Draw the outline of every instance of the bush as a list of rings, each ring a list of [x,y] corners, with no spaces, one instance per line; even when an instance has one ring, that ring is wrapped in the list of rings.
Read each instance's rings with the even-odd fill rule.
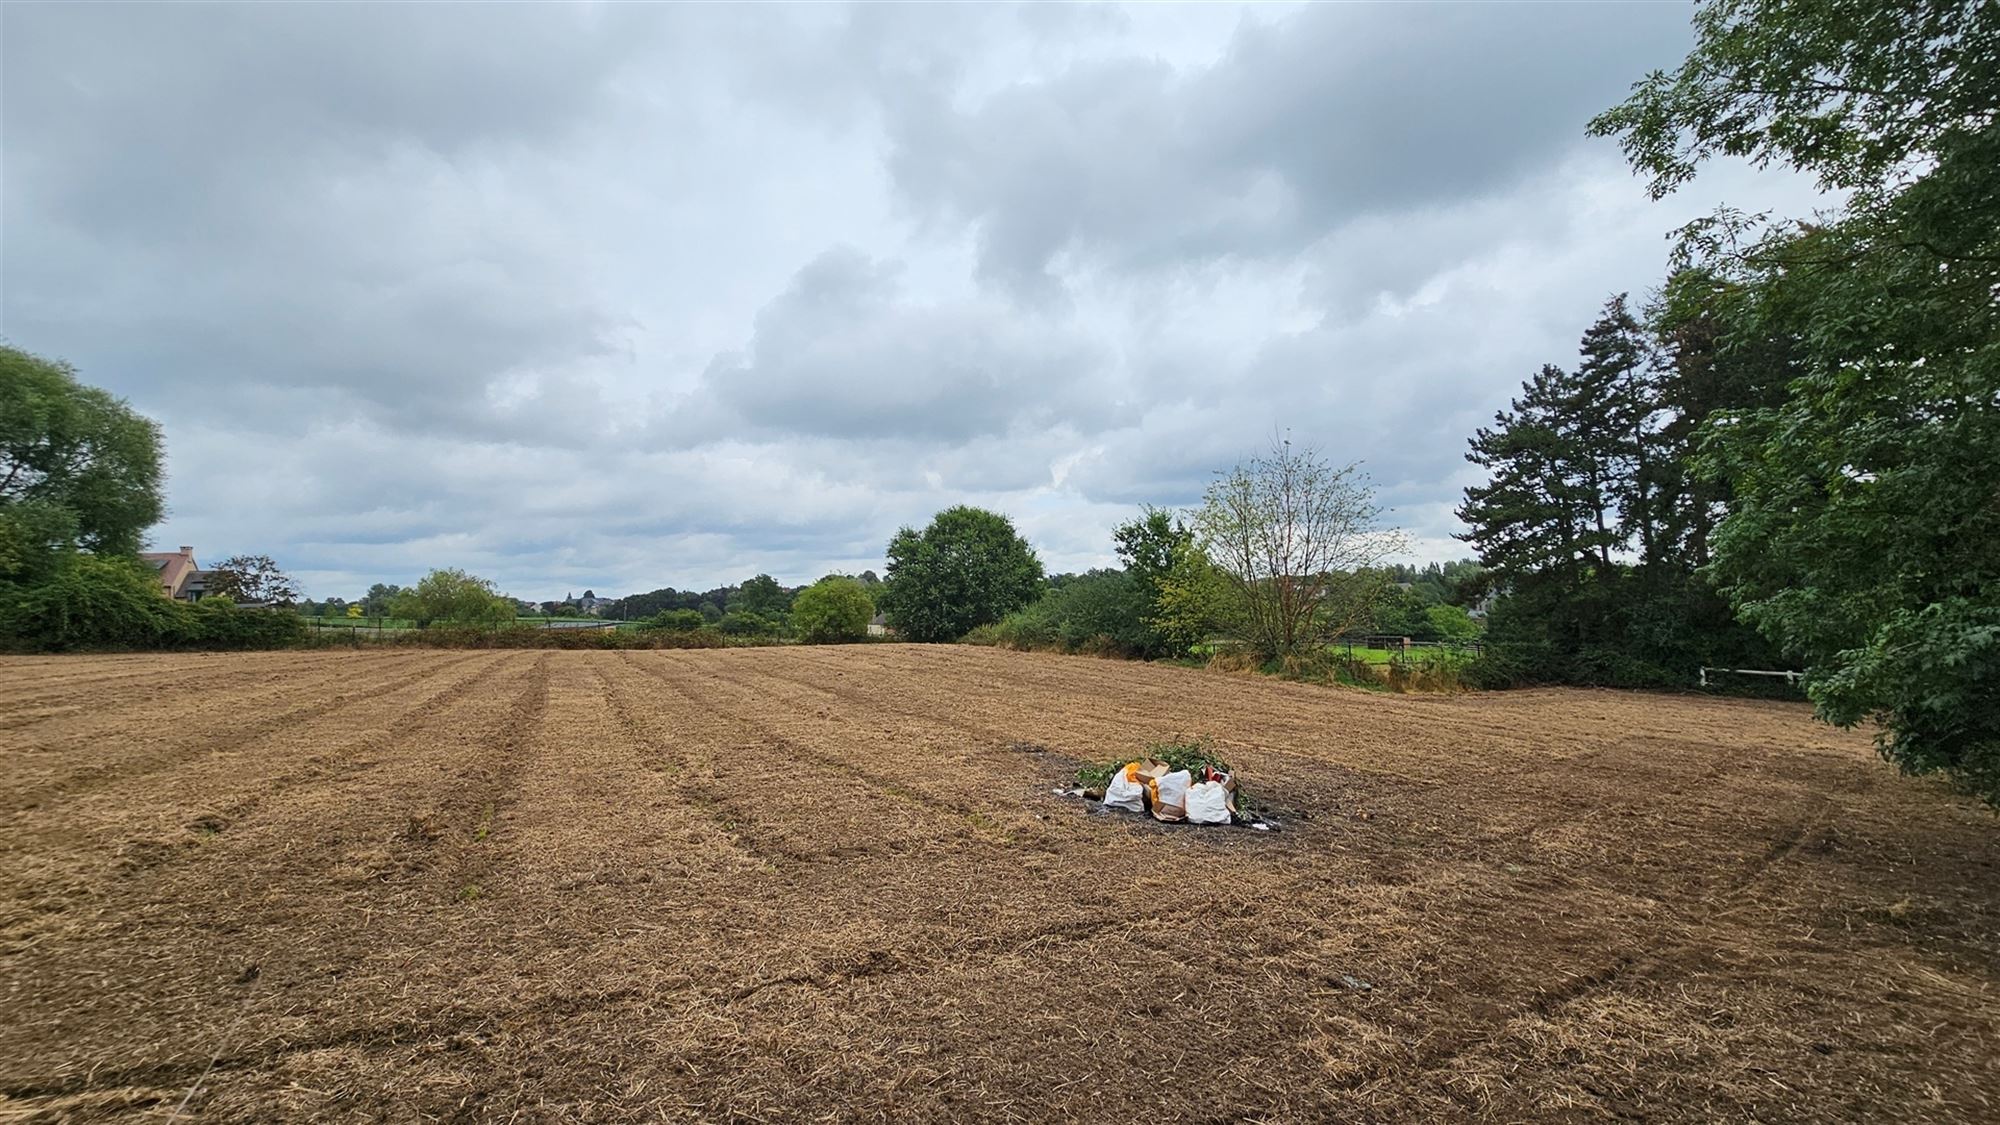
[[[725,635],[736,637],[776,637],[781,631],[781,622],[765,614],[746,610],[731,610],[722,616],[716,627]]]
[[[259,649],[288,647],[299,643],[307,632],[303,618],[284,610],[237,609],[228,598],[209,598],[193,605],[168,600],[162,595],[156,577],[135,560],[76,553],[66,558],[48,578],[31,586],[15,587],[0,597],[0,635],[10,647],[41,651],[68,651],[80,649]]]
[[[1431,639],[1453,642],[1470,641],[1480,634],[1480,625],[1471,618],[1467,610],[1461,606],[1440,604],[1429,606],[1424,612],[1427,629]]]
[[[364,643],[443,648],[506,649],[622,650],[627,649],[701,649],[725,647],[725,639],[713,629],[678,631],[650,629],[630,630],[607,628],[577,629],[553,629],[529,626],[494,628],[449,625],[393,632]]]
[[[677,632],[691,632],[705,628],[708,622],[698,610],[688,609],[672,609],[661,611],[645,621],[643,627],[649,629]]]
[[[444,568],[431,571],[413,588],[400,593],[391,601],[390,614],[395,617],[413,619],[421,626],[437,622],[480,625],[505,626],[515,619],[516,608],[512,600],[501,596],[491,582],[456,568]]]
[[[264,649],[290,647],[301,642],[307,631],[305,619],[294,613],[280,609],[240,609],[227,598],[205,598],[191,606],[174,604],[178,633],[173,642],[186,647],[212,649]]]
[[[874,611],[873,602],[860,582],[850,578],[830,576],[797,593],[792,606],[793,623],[803,641],[810,644],[847,643],[865,639]]]
[[[1463,668],[1467,661],[1448,651],[1430,649],[1409,653],[1392,653],[1386,669],[1386,680],[1390,689],[1398,692],[1419,691],[1447,692],[1458,691],[1463,685]]]
[[[1146,621],[1147,604],[1141,586],[1124,570],[1096,570],[1077,576],[1046,592],[1039,600],[991,625],[974,642],[1024,650],[1044,650],[1111,656],[1142,657],[1159,643]]]
[[[13,587],[0,596],[0,634],[11,647],[43,651],[63,651],[84,648],[149,648],[176,641],[184,628],[181,619],[186,608],[164,598],[157,578],[133,559],[77,553],[68,555],[46,578],[31,585]]]

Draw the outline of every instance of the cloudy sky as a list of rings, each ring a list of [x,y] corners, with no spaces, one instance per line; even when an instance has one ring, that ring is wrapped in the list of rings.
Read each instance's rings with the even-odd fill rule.
[[[126,397],[166,429],[169,515],[154,544],[275,555],[318,597],[461,565],[529,598],[716,585],[766,571],[789,583],[875,566],[892,531],[958,501],[1008,512],[1055,571],[1110,562],[1109,527],[1144,504],[1189,505],[1210,476],[1287,430],[1338,460],[1362,459],[1423,560],[1461,556],[1451,511],[1469,478],[1463,442],[1540,362],[1564,362],[1605,296],[1657,281],[1670,228],[1720,202],[1799,213],[1811,205],[1803,185],[1726,167],[1668,203],[1649,203],[1612,143],[1583,137],[1586,119],[1687,50],[1683,3],[1081,7],[238,4],[230,6],[10,3],[0,14],[0,335]]]

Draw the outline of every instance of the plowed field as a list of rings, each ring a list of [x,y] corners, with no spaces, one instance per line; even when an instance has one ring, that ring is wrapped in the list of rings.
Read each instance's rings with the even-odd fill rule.
[[[867,646],[688,652],[362,652],[0,659],[0,1117],[64,1120],[323,1120],[1062,1119],[1849,1121],[2000,1121],[2000,833],[1991,814],[1877,762],[1864,735],[1814,726],[1802,706],[1574,691],[1403,698],[1172,668],[950,647]],[[1077,760],[1120,757],[1173,733],[1213,735],[1287,826],[1281,834],[1161,827],[1051,794]]]

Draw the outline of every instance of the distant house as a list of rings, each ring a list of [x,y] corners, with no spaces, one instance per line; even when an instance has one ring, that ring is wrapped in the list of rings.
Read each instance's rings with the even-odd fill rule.
[[[197,600],[206,590],[206,572],[200,571],[190,546],[183,545],[175,552],[142,552],[139,557],[156,571],[164,596],[177,600],[190,601]]]
[[[586,590],[585,594],[573,603],[581,614],[600,615],[613,605],[616,599],[602,598],[595,595],[593,591]]]
[[[890,631],[884,614],[878,613],[872,617],[867,627],[867,634],[873,636],[886,636]]]

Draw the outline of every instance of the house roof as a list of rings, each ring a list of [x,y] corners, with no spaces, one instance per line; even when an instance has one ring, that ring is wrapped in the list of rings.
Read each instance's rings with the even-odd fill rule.
[[[184,546],[175,552],[142,552],[139,557],[154,568],[166,592],[171,596],[178,595],[189,578],[197,573],[197,563],[190,547]]]

